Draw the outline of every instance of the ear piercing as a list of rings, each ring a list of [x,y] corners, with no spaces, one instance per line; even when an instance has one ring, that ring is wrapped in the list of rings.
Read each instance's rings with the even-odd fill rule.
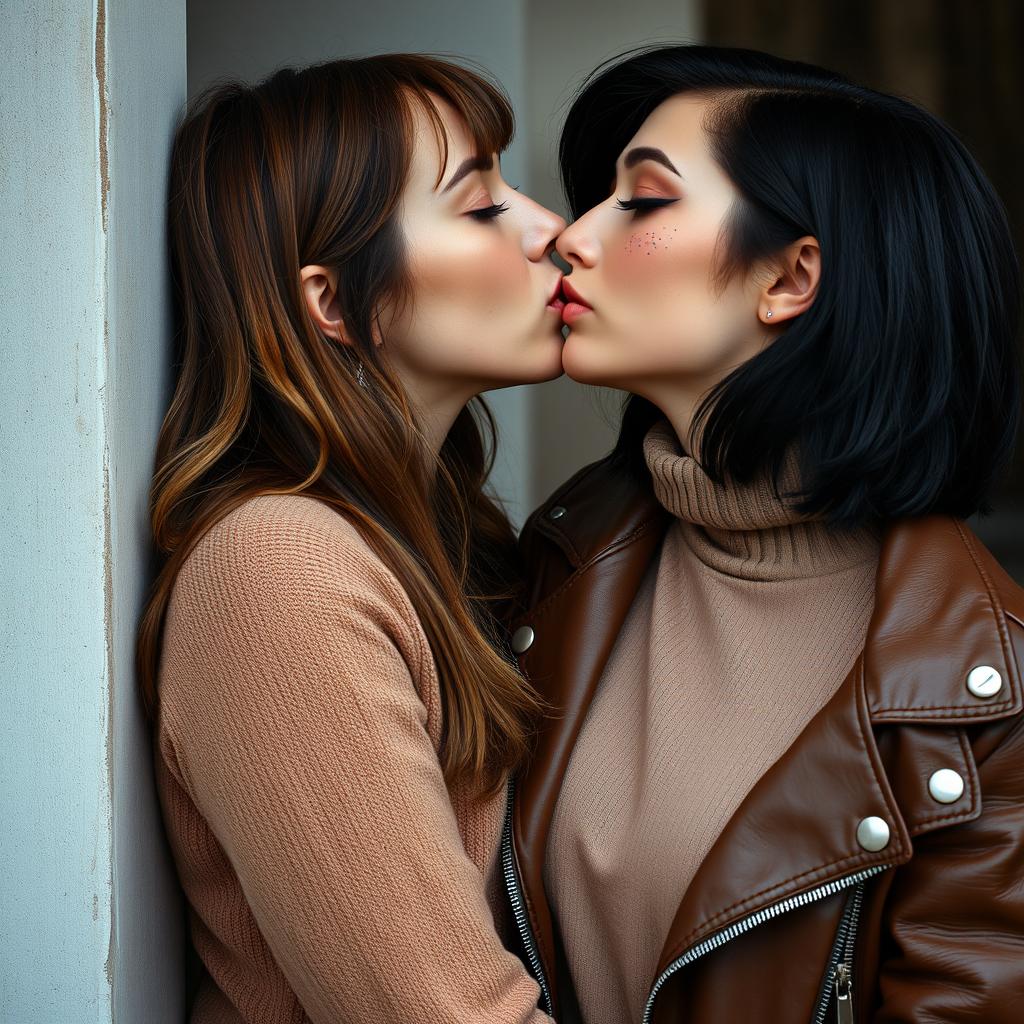
[[[773,316],[773,312],[769,309],[765,314],[765,319],[769,319]]]

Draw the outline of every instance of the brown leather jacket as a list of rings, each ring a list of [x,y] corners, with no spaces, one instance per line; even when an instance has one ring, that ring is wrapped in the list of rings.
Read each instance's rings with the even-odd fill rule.
[[[874,612],[861,656],[835,695],[745,798],[699,869],[678,908],[652,981],[643,1024],[797,1024],[815,1021],[966,1021],[996,1024],[1024,1021],[1024,717],[1021,713],[1024,654],[1024,591],[1013,582],[964,523],[945,516],[892,523],[883,539]],[[569,1009],[557,990],[556,958],[563,956],[541,879],[548,830],[570,754],[624,617],[670,521],[645,485],[615,471],[606,459],[579,472],[532,515],[520,541],[533,577],[529,610],[513,623],[513,644],[523,669],[556,711],[543,722],[530,766],[511,786],[503,849],[505,874],[527,961],[542,987],[542,1005],[559,1021]]]

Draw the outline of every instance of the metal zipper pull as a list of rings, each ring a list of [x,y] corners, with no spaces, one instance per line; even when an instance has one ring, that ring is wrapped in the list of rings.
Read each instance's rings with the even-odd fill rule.
[[[837,1024],[854,1024],[854,1016],[853,1012],[851,979],[849,969],[845,963],[839,963],[835,970],[834,982],[837,1017]]]

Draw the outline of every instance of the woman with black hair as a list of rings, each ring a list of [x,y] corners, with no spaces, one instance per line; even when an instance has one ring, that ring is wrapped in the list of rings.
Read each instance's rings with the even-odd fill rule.
[[[745,50],[679,46],[639,50],[594,73],[569,111],[559,155],[574,222],[556,243],[567,262],[564,367],[572,378],[631,391],[616,450],[574,477],[530,518],[520,542],[533,570],[532,598],[511,639],[524,670],[555,709],[541,729],[506,823],[504,861],[525,950],[555,1019],[595,1024],[1018,1020],[1024,1000],[1024,594],[967,527],[1008,460],[1019,419],[1019,273],[1003,209],[977,164],[945,124],[909,102],[856,85],[829,71]]]

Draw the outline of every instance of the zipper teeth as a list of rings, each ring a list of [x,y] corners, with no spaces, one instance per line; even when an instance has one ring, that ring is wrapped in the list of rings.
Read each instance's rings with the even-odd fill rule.
[[[831,998],[831,992],[838,966],[841,961],[849,966],[852,961],[852,944],[849,940],[851,934],[855,935],[860,908],[863,897],[863,881],[856,884],[841,918],[819,995],[812,1024],[823,1024]]]
[[[523,900],[520,896],[511,835],[511,819],[513,803],[514,783],[510,777],[508,788],[508,800],[502,838],[502,864],[506,887],[511,902],[516,923],[534,975],[540,986],[547,1012],[553,1019],[554,1011],[551,996],[534,939],[531,933]]]
[[[658,977],[648,997],[641,1024],[650,1024],[652,1008],[656,997],[662,986],[677,970],[753,928],[784,913],[838,892],[888,868],[888,863],[870,867],[852,875],[837,879],[816,888],[781,901],[760,910],[711,935],[706,939],[691,947],[671,963]]]
[[[844,960],[852,975],[853,951],[857,928],[864,895],[863,886],[858,886],[853,893],[853,904],[850,923],[847,933]]]

